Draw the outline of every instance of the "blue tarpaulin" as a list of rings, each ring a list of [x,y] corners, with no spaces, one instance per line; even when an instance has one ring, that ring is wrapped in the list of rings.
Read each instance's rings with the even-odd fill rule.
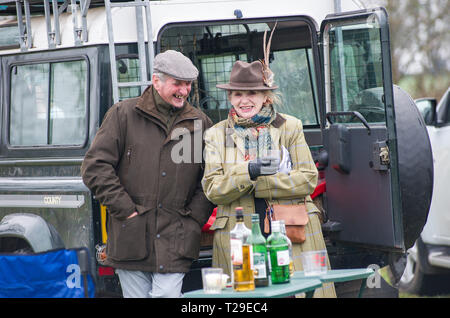
[[[84,271],[80,267],[77,253],[81,249],[59,249],[46,252],[34,254],[0,254],[0,298],[78,298],[85,297],[85,283],[87,283],[88,297],[94,297],[95,289],[93,280],[91,275],[87,274],[86,278],[82,275]]]

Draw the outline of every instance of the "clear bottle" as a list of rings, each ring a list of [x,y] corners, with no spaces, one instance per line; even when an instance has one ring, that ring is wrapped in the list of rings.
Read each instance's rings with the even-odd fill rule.
[[[252,245],[253,253],[254,278],[256,287],[264,287],[269,285],[269,280],[268,257],[267,253],[266,240],[262,234],[259,222],[259,214],[252,214],[252,230],[251,234],[248,238],[247,242]]]
[[[252,245],[247,242],[248,237],[251,235],[251,230],[246,227],[244,223],[243,210],[241,207],[236,207],[236,223],[234,228],[230,232],[230,239],[231,259],[233,271],[233,287],[235,291],[247,291],[254,290],[255,286],[253,268],[253,260]]]
[[[281,232],[281,225],[279,221],[272,221],[272,234],[268,237],[267,242],[267,247],[269,251],[271,267],[271,280],[272,284],[287,283],[290,281],[289,263],[289,248],[288,243],[286,237]]]
[[[281,232],[286,238],[288,243],[289,249],[289,266],[290,276],[292,277],[294,273],[293,254],[293,246],[291,241],[287,235],[285,224],[285,222],[284,220],[280,220],[281,228]]]

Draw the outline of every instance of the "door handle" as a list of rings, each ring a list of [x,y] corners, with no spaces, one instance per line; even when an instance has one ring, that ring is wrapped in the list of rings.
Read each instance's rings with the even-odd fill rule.
[[[338,117],[351,116],[356,118],[360,121],[361,121],[363,125],[367,128],[368,134],[369,135],[371,134],[371,130],[369,125],[367,121],[362,114],[356,111],[348,111],[344,112],[329,112],[326,114],[326,118],[330,124],[333,124],[332,118]]]

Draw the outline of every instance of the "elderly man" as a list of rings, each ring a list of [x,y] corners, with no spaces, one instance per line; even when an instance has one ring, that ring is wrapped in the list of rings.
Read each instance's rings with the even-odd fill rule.
[[[107,264],[115,268],[119,277],[124,297],[180,297],[183,277],[199,254],[201,227],[207,220],[214,206],[204,196],[200,182],[203,175],[202,161],[195,153],[195,134],[200,134],[212,125],[211,120],[203,113],[186,102],[190,92],[192,81],[198,77],[198,70],[187,57],[178,52],[170,50],[155,56],[152,83],[140,97],[121,101],[110,108],[82,164],[82,179],[100,202],[107,207],[109,214],[108,220]],[[172,157],[180,155],[177,150],[181,142],[190,147],[182,147],[184,161]]]

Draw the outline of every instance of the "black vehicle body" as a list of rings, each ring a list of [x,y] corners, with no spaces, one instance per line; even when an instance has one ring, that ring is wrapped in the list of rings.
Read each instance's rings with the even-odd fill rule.
[[[220,19],[174,21],[158,25],[154,49],[155,53],[171,48],[180,50],[194,61],[200,71],[199,80],[193,84],[192,103],[201,108],[216,122],[226,118],[229,106],[215,89],[215,84],[226,80],[234,60],[241,59],[253,60],[261,58],[263,33],[277,23],[272,44],[271,61],[283,63],[274,67],[278,86],[286,87],[283,93],[287,106],[282,110],[302,118],[305,136],[320,169],[325,175],[327,190],[315,200],[326,211],[323,228],[332,268],[355,268],[373,265],[383,267],[395,261],[418,237],[425,223],[431,198],[433,171],[431,151],[425,126],[411,98],[391,82],[389,35],[386,10],[380,8],[328,15],[319,29],[316,21],[305,13],[296,15],[286,10],[285,14],[253,16],[246,17],[245,4],[231,1],[224,8],[235,8],[234,17],[225,16]],[[22,213],[39,215],[55,230],[66,247],[87,247],[90,251],[98,296],[121,295],[117,278],[101,264],[101,247],[107,242],[106,213],[80,179],[80,165],[105,113],[113,103],[113,85],[111,80],[110,49],[107,43],[86,44],[43,50],[25,50],[0,54],[1,75],[0,82],[1,137],[0,148],[0,219],[16,214],[19,220]],[[16,98],[20,88],[21,72],[35,74],[37,65],[45,77],[32,85],[47,91],[47,107],[43,125],[42,142],[28,143],[37,136],[13,120],[20,114],[23,124],[31,114],[22,108],[27,102]],[[118,76],[137,78],[138,46],[132,42],[115,44]],[[200,268],[211,265],[211,234],[204,232],[201,255],[185,278],[184,291],[201,288]],[[0,224],[0,252],[12,252],[23,247],[27,241],[26,231],[14,231],[6,224]],[[58,98],[66,109],[77,104],[76,124],[59,124],[57,112],[52,112]],[[347,60],[351,55],[356,62],[360,57],[362,71],[351,71],[357,79],[346,79]],[[76,75],[76,81],[69,82],[63,96],[58,96],[58,83],[65,78],[63,71]],[[121,99],[140,95],[138,88],[120,88]],[[359,92],[348,89],[342,94],[338,90],[351,85]],[[92,7],[100,6],[102,1],[92,1]],[[308,97],[297,95],[301,91],[308,91]],[[349,99],[358,100],[360,104],[349,104]],[[35,92],[29,95],[38,98],[42,92]],[[353,55],[352,46],[362,52]],[[12,11],[8,1],[0,1]],[[297,67],[296,62],[301,60],[303,67]],[[78,96],[71,102],[72,94]]]

